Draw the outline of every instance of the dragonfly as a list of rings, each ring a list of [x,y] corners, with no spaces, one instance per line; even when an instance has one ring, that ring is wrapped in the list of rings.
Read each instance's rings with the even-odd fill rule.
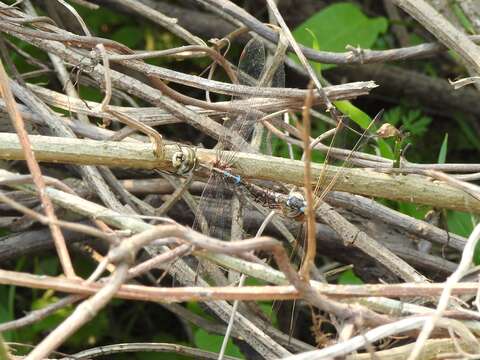
[[[214,217],[219,221],[216,225],[219,229],[225,229],[224,223],[228,216],[225,210],[224,187],[244,192],[256,202],[263,206],[280,211],[285,217],[296,220],[303,220],[307,204],[301,191],[293,189],[287,193],[275,191],[244,179],[233,170],[234,156],[225,156],[223,149],[223,144],[221,144],[216,160],[213,164],[209,166],[202,164],[196,159],[195,152],[189,148],[181,148],[173,155],[172,164],[177,170],[177,174],[183,175],[199,167],[210,171],[211,175],[202,194],[198,211],[204,211],[209,207],[217,210]],[[239,68],[257,79],[262,77],[265,55],[262,43],[250,41],[242,55]],[[236,131],[248,140],[258,119],[258,113],[248,113],[236,119],[230,128],[231,131]],[[323,187],[323,177],[319,176],[315,190],[316,195],[314,207],[317,208],[326,195],[331,189],[333,185],[341,176],[341,170],[329,185]],[[344,162],[343,168],[348,167],[350,158],[361,145],[370,127],[382,117],[380,112],[361,136]],[[279,85],[283,82],[284,74],[283,70],[275,72],[274,80]],[[215,234],[215,225],[210,223],[210,233],[222,238],[224,234]],[[292,330],[295,314],[293,309],[290,326]],[[328,166],[329,158],[328,151],[323,166]],[[341,129],[341,123],[338,123],[337,130]],[[252,56],[255,61],[251,62]]]
[[[197,161],[195,165],[198,169],[209,172],[210,176],[200,198],[198,211],[208,213],[210,208],[215,210],[213,218],[216,222],[211,221],[209,225],[209,233],[226,240],[231,236],[225,230],[225,222],[230,217],[229,210],[225,205],[226,188],[238,192],[245,191],[252,196],[259,195],[258,189],[234,173],[235,153],[249,149],[227,148],[223,137],[234,131],[248,141],[255,135],[254,131],[259,131],[256,125],[260,117],[265,114],[259,111],[251,109],[239,115],[230,117],[225,123],[225,135],[220,138],[216,148],[216,160],[211,164],[203,164]],[[238,68],[238,77],[241,83],[250,83],[255,82],[256,86],[269,81],[263,79],[266,69],[266,55],[264,45],[260,40],[252,39],[246,45],[240,57]],[[195,157],[187,150],[176,155],[175,164],[178,169],[190,169]],[[280,66],[274,73],[272,84],[276,86],[284,86],[284,66]],[[197,229],[200,228],[196,217],[193,227]],[[227,152],[223,150],[231,150]]]
[[[224,228],[224,221],[229,216],[225,213],[224,188],[241,190],[262,206],[272,209],[278,209],[287,218],[301,220],[307,206],[302,192],[294,189],[286,194],[263,187],[252,182],[247,181],[234,172],[235,153],[242,149],[236,149],[227,153],[222,151],[225,145],[220,138],[216,159],[213,164],[203,164],[197,159],[193,149],[185,147],[179,147],[179,151],[174,153],[172,160],[172,164],[178,175],[184,175],[199,167],[210,172],[210,177],[201,196],[199,211],[205,211],[209,208],[217,209],[214,218],[221,224],[213,225],[209,233],[215,233],[215,228]],[[249,74],[251,78],[261,78],[265,62],[265,52],[263,43],[254,39],[247,44],[242,54],[239,65],[239,78],[242,79],[242,74]],[[259,112],[248,112],[236,120],[227,131],[236,131],[247,139],[252,134],[254,126],[258,121]],[[315,188],[315,209],[319,205],[341,175],[342,169],[327,186],[323,187],[323,179],[320,175]],[[351,164],[350,159],[367,137],[370,127],[380,119],[380,112],[360,136],[360,139],[344,160],[343,170]],[[284,81],[284,75],[283,66],[275,72],[274,81],[276,85],[282,85]],[[328,151],[324,163],[324,169],[328,166],[329,158]],[[193,227],[199,229],[197,218]],[[341,128],[342,124],[338,122],[337,131]],[[222,232],[219,237],[228,237]]]

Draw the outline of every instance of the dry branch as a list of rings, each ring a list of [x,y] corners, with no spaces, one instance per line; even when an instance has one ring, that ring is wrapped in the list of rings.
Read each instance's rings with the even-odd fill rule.
[[[293,285],[226,287],[191,287],[165,288],[126,284],[121,286],[115,296],[123,299],[165,303],[191,301],[234,300],[259,301],[272,299],[279,300],[290,300],[302,298]],[[340,300],[350,300],[355,298],[374,297],[406,298],[411,297],[433,297],[438,296],[443,292],[444,283],[418,284],[414,283],[364,285],[344,285],[324,284],[311,280],[312,287],[321,294]],[[0,270],[0,284],[42,289],[52,289],[61,292],[84,295],[94,295],[103,285],[98,283],[88,284],[76,279],[65,279],[43,275],[36,275],[14,271]],[[475,295],[479,284],[474,282],[463,282],[452,285],[452,295]],[[479,315],[460,311],[451,316],[476,320],[475,329],[480,330]],[[268,281],[274,279],[257,272],[250,272],[246,266],[241,270],[253,277]],[[279,283],[285,283],[286,279],[284,275]],[[212,253],[211,258],[218,256]],[[264,272],[268,269],[263,267]]]
[[[330,165],[323,171],[323,164],[312,164],[312,175],[315,180],[323,173],[325,183],[330,183],[334,178],[338,178],[332,189],[374,197],[378,197],[476,213],[480,213],[480,202],[467,193],[441,182],[433,181],[426,177],[415,175],[392,175],[380,173],[372,169],[338,168]],[[172,170],[170,160],[175,152],[179,149],[177,145],[165,145],[165,158],[159,159],[153,155],[153,146],[136,142],[114,142],[72,139],[40,136],[31,136],[30,138],[38,160],[43,162],[97,165],[104,165],[112,167]],[[303,162],[299,161],[240,152],[235,154],[235,169],[238,174],[249,179],[271,180],[301,186],[303,182]],[[0,132],[0,158],[7,160],[21,160],[25,158],[15,135]],[[204,163],[214,163],[216,151],[197,148],[195,151],[198,159]]]

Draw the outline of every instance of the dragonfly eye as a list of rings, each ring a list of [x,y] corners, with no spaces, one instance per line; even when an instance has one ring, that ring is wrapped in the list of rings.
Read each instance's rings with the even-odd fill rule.
[[[177,168],[181,166],[185,159],[183,152],[178,151],[180,152],[175,152],[172,156],[172,161],[171,159],[172,165],[173,167]]]
[[[196,165],[197,161],[195,153],[192,149],[188,148],[181,148],[181,150],[174,153],[171,159],[172,167],[174,168],[177,175],[184,175],[190,172]]]
[[[285,203],[284,211],[284,215],[290,218],[295,218],[304,213],[306,208],[306,202],[302,193],[295,191],[289,192],[289,194],[287,199]]]

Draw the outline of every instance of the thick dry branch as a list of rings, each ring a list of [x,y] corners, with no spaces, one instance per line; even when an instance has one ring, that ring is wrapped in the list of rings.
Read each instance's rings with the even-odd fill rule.
[[[299,292],[291,285],[266,286],[220,287],[177,287],[169,288],[138,285],[124,284],[119,289],[115,297],[132,300],[159,302],[209,301],[218,300],[289,300],[301,298]],[[392,298],[415,297],[431,297],[439,296],[443,291],[444,283],[412,283],[390,284],[356,285],[337,285],[327,284],[311,281],[310,283],[315,290],[324,295],[338,299],[387,296]],[[42,289],[49,289],[72,294],[91,295],[96,293],[103,285],[98,283],[88,284],[80,279],[69,279],[4,270],[0,270],[0,284]],[[456,283],[452,289],[452,295],[476,295],[478,284],[474,282]],[[464,317],[471,319],[472,313],[464,313]],[[478,315],[473,319],[478,320]]]
[[[323,170],[323,164],[312,164],[312,175],[315,180],[323,173],[324,184],[337,179],[332,189],[361,195],[391,199],[456,210],[480,213],[480,202],[465,192],[439,181],[433,181],[426,177],[417,175],[385,174],[368,169],[328,167]],[[159,159],[153,154],[154,146],[137,142],[113,142],[39,136],[29,136],[38,161],[60,163],[98,165],[150,169],[172,170],[171,161],[173,154],[179,150],[178,145],[165,145],[165,158]],[[246,178],[276,181],[303,186],[303,162],[283,158],[238,152],[234,155],[235,161],[234,168],[236,173]],[[24,156],[16,135],[7,133],[0,133],[0,158],[4,160],[23,160]],[[196,153],[198,160],[205,164],[212,164],[216,158],[216,151],[197,148]]]

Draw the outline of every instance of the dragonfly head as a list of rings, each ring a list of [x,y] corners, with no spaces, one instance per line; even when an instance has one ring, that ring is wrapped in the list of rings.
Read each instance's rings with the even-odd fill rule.
[[[307,205],[304,197],[302,193],[298,191],[291,191],[288,196],[287,200],[283,209],[283,212],[286,217],[292,218],[296,218],[304,214]]]
[[[180,147],[179,150],[173,153],[171,160],[172,165],[175,170],[174,173],[178,175],[185,175],[194,169],[197,164],[197,160],[195,150],[191,148],[187,147]]]

